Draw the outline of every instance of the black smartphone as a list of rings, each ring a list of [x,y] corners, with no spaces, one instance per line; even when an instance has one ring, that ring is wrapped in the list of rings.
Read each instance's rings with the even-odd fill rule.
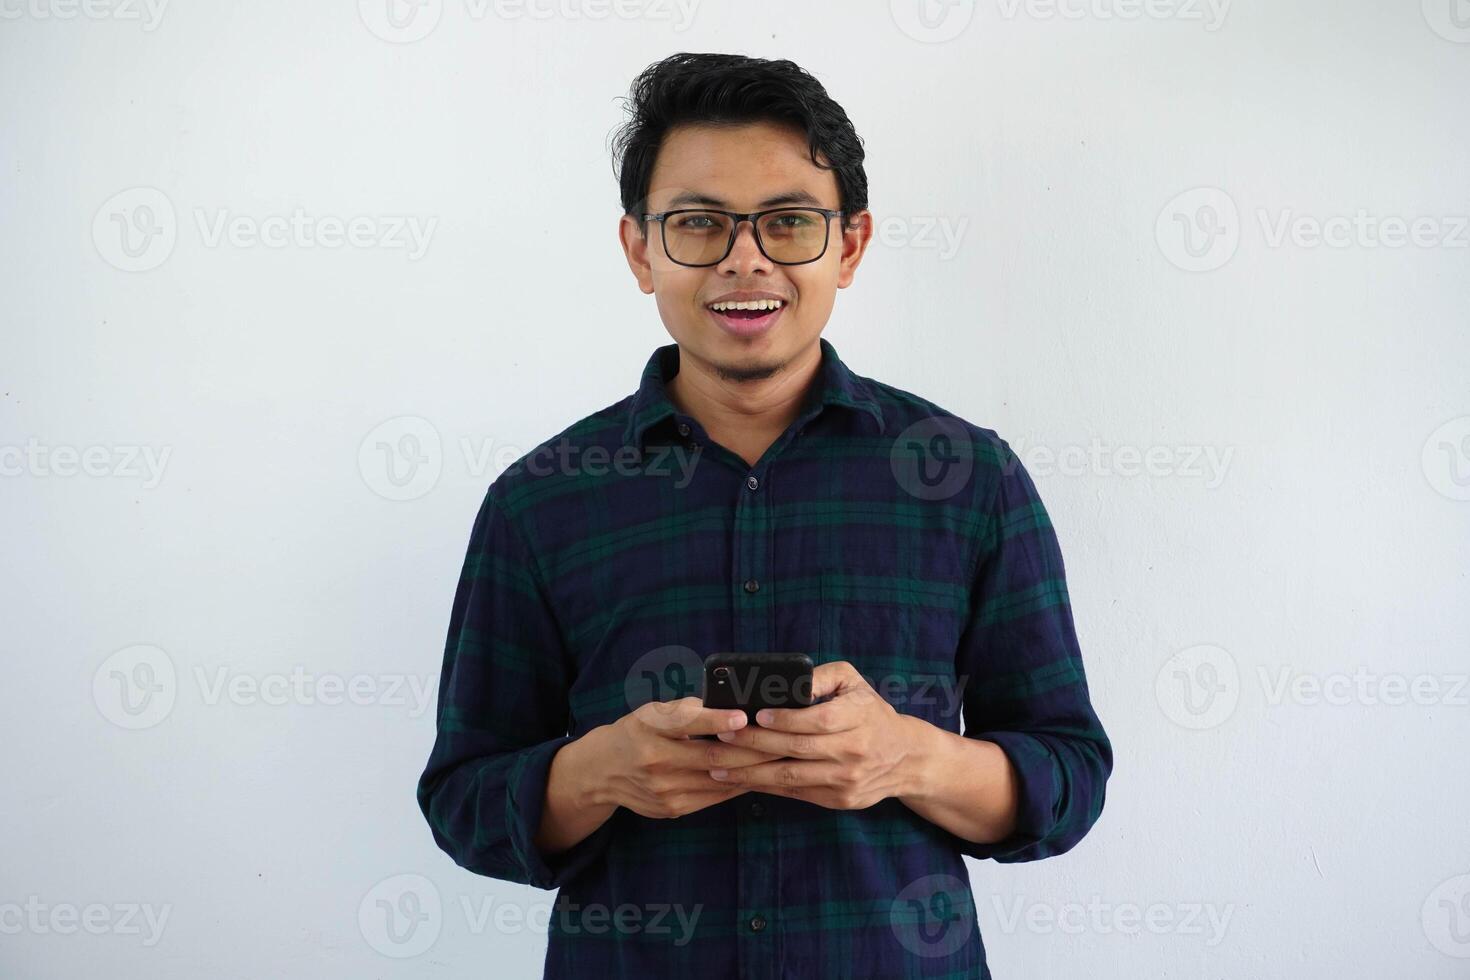
[[[813,678],[813,661],[806,653],[713,653],[704,660],[703,702],[706,707],[726,709],[735,708],[744,709],[750,724],[755,724],[755,713],[763,708],[807,707],[812,704]]]

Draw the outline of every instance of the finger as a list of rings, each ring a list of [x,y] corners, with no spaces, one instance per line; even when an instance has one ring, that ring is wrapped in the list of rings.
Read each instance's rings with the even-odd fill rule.
[[[644,795],[623,804],[642,816],[663,819],[676,816],[682,816],[699,811],[752,791],[749,787],[737,785],[729,786],[712,781],[706,776],[705,788],[680,792],[673,800],[674,808],[670,813],[670,798]]]
[[[697,770],[743,767],[780,758],[780,754],[749,747],[732,745],[716,740],[691,740],[670,747],[672,751],[671,759],[674,766],[682,769]]]
[[[666,801],[670,798],[699,793],[715,793],[728,790],[731,785],[712,779],[709,770],[686,770],[662,775],[645,782],[629,781],[621,786],[622,798],[618,803],[633,802],[651,805]]]
[[[773,788],[783,790],[834,786],[844,769],[836,762],[823,761],[789,760],[775,761],[737,769],[711,771],[711,777],[719,782],[742,785],[750,788],[763,789]]]
[[[693,735],[711,735],[738,729],[748,724],[744,710],[706,708],[699,697],[692,696],[667,702],[650,702],[639,707],[636,712],[639,719],[665,736],[675,738]]]
[[[866,686],[866,681],[853,665],[846,661],[835,661],[815,666],[813,672],[813,687],[812,694],[813,700],[819,700],[857,685]]]
[[[741,736],[764,728],[781,732],[818,734],[841,732],[857,727],[861,721],[860,699],[854,697],[851,691],[824,703],[800,708],[763,709],[757,713],[758,728],[749,728],[733,734]],[[744,743],[721,735],[722,740],[738,744]]]
[[[759,726],[752,726],[738,732],[722,734],[721,741],[736,747],[756,750],[777,757],[815,760],[840,758],[839,753],[846,737],[841,733],[826,734],[792,733],[776,731]]]

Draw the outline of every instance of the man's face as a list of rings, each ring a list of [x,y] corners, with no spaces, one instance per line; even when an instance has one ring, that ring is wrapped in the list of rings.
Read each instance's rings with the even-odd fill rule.
[[[732,252],[716,265],[691,269],[673,262],[663,248],[659,222],[648,221],[646,241],[637,221],[624,215],[620,228],[623,247],[642,291],[654,294],[661,318],[681,350],[728,381],[754,380],[767,377],[816,344],[831,315],[836,289],[848,287],[872,233],[869,212],[855,214],[855,225],[844,232],[840,217],[829,220],[827,252],[818,260],[800,265],[780,265],[765,257],[755,243],[752,223],[741,223]],[[747,213],[784,206],[840,208],[836,175],[812,164],[805,136],[796,128],[766,122],[733,127],[689,125],[672,128],[661,146],[651,178],[646,212],[657,213],[677,208],[713,208]],[[740,293],[758,293],[784,301],[779,312],[754,320],[718,314],[710,305]]]

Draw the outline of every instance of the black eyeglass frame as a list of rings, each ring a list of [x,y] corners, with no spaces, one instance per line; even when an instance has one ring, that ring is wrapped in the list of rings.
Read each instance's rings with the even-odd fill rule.
[[[742,213],[713,208],[685,208],[656,213],[646,213],[642,215],[644,221],[658,221],[661,227],[660,239],[665,253],[671,261],[684,267],[703,268],[718,265],[728,257],[738,236],[740,224],[746,221],[750,221],[757,246],[763,256],[773,263],[790,266],[806,264],[820,260],[825,254],[830,245],[830,222],[833,217],[845,216],[845,211],[803,206],[786,206],[756,212]],[[705,263],[685,263],[674,258],[669,249],[666,236],[666,221],[668,217],[687,213],[704,213],[721,214],[734,220],[725,252],[716,260]],[[813,258],[796,262],[783,262],[772,257],[766,250],[756,220],[767,215],[791,211],[821,213],[824,217],[824,241],[821,251]]]

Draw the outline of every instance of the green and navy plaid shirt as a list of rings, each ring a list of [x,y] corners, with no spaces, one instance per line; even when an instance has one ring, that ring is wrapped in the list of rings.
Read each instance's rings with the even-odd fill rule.
[[[478,874],[558,890],[550,921],[544,977],[735,980],[990,977],[963,855],[1012,863],[1042,859],[1073,848],[1100,816],[1112,748],[1090,701],[1056,536],[1033,482],[1004,439],[912,394],[852,373],[821,338],[823,362],[798,417],[753,466],[709,438],[697,420],[676,410],[665,389],[680,363],[677,344],[655,350],[636,393],[572,425],[522,457],[492,482],[476,519],[451,614],[437,706],[437,738],[416,794],[436,842],[459,865]],[[701,661],[712,652],[808,652],[816,663],[847,660],[898,710],[1003,748],[1019,774],[1019,819],[1010,838],[986,845],[960,839],[891,798],[863,810],[841,811],[755,791],[681,818],[655,821],[621,808],[589,838],[550,860],[534,848],[551,758],[565,743],[650,701],[698,693]]]

